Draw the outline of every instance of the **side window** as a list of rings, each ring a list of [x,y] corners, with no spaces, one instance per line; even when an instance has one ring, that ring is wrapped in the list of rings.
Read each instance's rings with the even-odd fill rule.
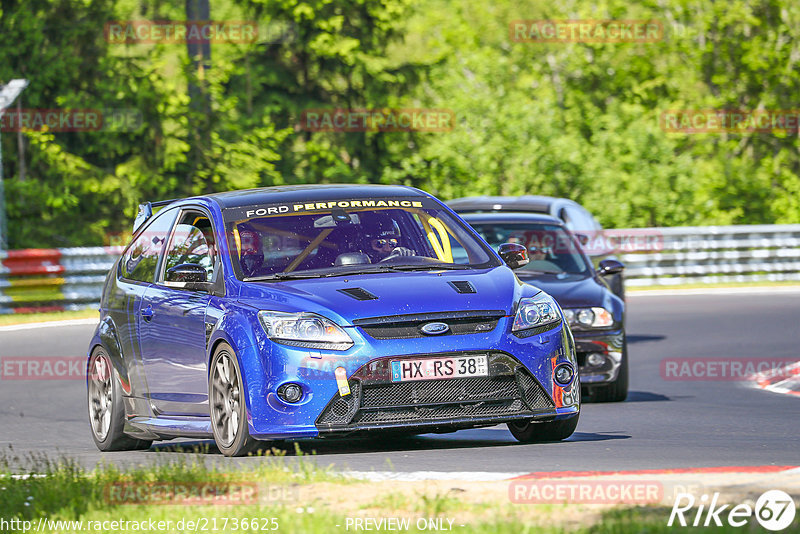
[[[570,213],[568,212],[567,208],[561,208],[559,211],[558,216],[565,224],[567,227],[571,227],[572,217]]]
[[[163,252],[169,231],[177,214],[177,209],[172,209],[156,215],[152,222],[146,226],[142,232],[126,250],[120,263],[120,273],[123,278],[144,282],[153,282],[158,264],[159,258]]]
[[[202,266],[207,272],[207,281],[212,281],[215,262],[215,246],[213,230],[211,223],[207,216],[199,212],[189,211],[182,214],[173,232],[169,247],[166,255],[164,272],[180,264],[193,264]]]

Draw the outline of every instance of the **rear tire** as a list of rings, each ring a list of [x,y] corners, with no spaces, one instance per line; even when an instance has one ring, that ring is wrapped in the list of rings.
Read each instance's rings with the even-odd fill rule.
[[[231,347],[225,343],[221,343],[216,350],[212,358],[209,370],[209,400],[213,435],[218,448],[223,455],[231,457],[240,456],[245,456],[257,446],[258,442],[249,435],[245,397],[241,371],[236,357]]]
[[[135,439],[124,434],[125,415],[120,386],[109,357],[103,348],[98,346],[93,350],[88,364],[87,391],[87,401],[92,438],[100,451],[120,451],[148,449],[153,441]]]
[[[507,426],[512,435],[519,441],[525,443],[537,443],[561,441],[571,436],[574,432],[577,426],[580,413],[568,419],[559,420],[548,422],[508,422]]]

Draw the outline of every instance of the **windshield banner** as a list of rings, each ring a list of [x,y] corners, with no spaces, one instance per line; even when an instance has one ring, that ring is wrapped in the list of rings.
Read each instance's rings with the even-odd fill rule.
[[[335,209],[367,209],[410,208],[424,208],[423,200],[417,199],[386,199],[376,198],[374,199],[345,199],[308,202],[296,202],[280,204],[262,205],[256,205],[232,209],[237,220],[275,215],[296,214],[304,214],[316,212],[328,212]]]

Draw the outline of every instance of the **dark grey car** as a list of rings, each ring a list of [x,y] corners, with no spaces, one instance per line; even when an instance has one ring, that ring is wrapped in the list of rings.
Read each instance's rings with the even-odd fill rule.
[[[503,212],[534,213],[546,214],[560,219],[571,232],[577,236],[583,245],[593,242],[596,237],[602,235],[603,228],[591,213],[579,204],[569,199],[545,196],[531,195],[521,196],[478,196],[457,198],[447,202],[448,206],[459,214]],[[603,259],[615,259],[610,252],[602,247],[585,246],[584,251],[597,268]],[[624,300],[624,274],[620,272],[606,277],[607,282],[612,291],[619,297]]]

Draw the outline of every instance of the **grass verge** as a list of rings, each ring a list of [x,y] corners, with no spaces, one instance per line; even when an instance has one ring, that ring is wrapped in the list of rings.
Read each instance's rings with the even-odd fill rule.
[[[623,508],[604,505],[552,504],[523,505],[511,503],[501,483],[490,492],[479,485],[466,490],[461,482],[366,482],[344,479],[333,470],[322,468],[302,454],[288,462],[281,450],[273,449],[245,468],[219,468],[194,455],[187,460],[165,460],[154,465],[122,471],[108,463],[89,472],[68,459],[54,461],[44,456],[20,458],[0,455],[0,518],[0,531],[75,532],[278,532],[327,533],[371,530],[421,532],[437,531],[487,533],[550,533],[573,532],[581,534],[660,533],[674,530],[666,525],[670,510],[661,506]],[[714,528],[714,532],[738,534],[762,531],[754,520],[745,528]],[[17,465],[28,465],[27,475],[14,470]],[[800,532],[797,520],[785,533]],[[242,488],[257,488],[257,492],[242,492]],[[688,533],[705,529],[681,528]]]

